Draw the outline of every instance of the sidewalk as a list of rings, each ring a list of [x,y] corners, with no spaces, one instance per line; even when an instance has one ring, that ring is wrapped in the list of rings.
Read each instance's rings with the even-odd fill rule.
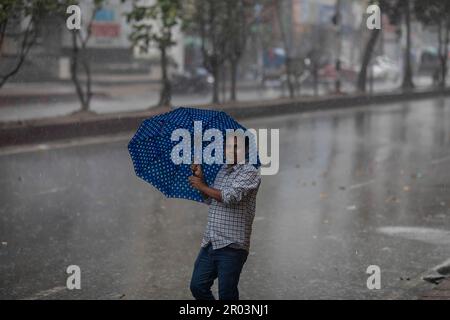
[[[53,103],[73,101],[77,101],[78,98],[73,84],[69,81],[63,82],[22,83],[7,83],[4,87],[0,89],[0,107],[31,105],[42,103]],[[102,83],[94,82],[92,88],[94,98],[111,98],[129,95],[136,95],[151,90],[158,91],[160,86],[159,82],[148,81],[144,82],[114,82],[114,78],[106,84]]]
[[[18,105],[28,105],[38,103],[53,103],[70,101],[74,101],[78,100],[73,83],[69,80],[64,81],[54,82],[28,83],[7,83],[0,90],[0,107],[4,107]],[[132,75],[128,76],[124,75],[119,76],[109,75],[95,75],[92,81],[92,90],[95,97],[105,98],[126,97],[145,94],[152,90],[158,95],[161,85],[161,81],[152,79],[147,75]],[[239,81],[238,86],[239,90],[250,90],[261,89],[260,85],[251,81]],[[229,91],[228,86],[225,90]]]
[[[434,288],[431,290],[424,293],[420,298],[420,300],[450,300],[450,278],[446,278],[448,279],[445,279]]]
[[[20,83],[6,83],[4,87],[0,88],[0,108],[17,107],[29,107],[42,108],[42,105],[51,106],[62,102],[78,103],[78,98],[73,84],[70,79],[65,81],[30,83],[26,82]],[[110,100],[115,98],[132,99],[136,100],[137,97],[141,97],[141,100],[149,100],[149,93],[153,93],[154,96],[159,96],[161,84],[159,80],[152,79],[149,75],[143,74],[119,75],[97,74],[93,76],[92,85],[92,89],[94,96],[93,101],[98,100]],[[255,80],[239,80],[237,84],[238,96],[247,95],[251,92],[257,92],[254,99],[259,97],[259,99],[264,98],[265,92],[277,92],[280,96],[283,90],[287,96],[287,88],[282,89],[279,85],[273,87],[269,86],[265,87]],[[392,90],[400,85],[388,82],[378,82],[374,88],[374,93],[380,93]],[[301,89],[302,95],[313,95],[314,89],[309,85],[302,85]],[[418,88],[427,88],[430,84],[424,79],[415,79]],[[321,84],[319,88],[320,95],[327,95],[327,90],[331,90],[334,88]],[[189,93],[173,91],[174,97],[179,96],[184,96]],[[343,85],[343,90],[347,92],[353,92],[354,88]],[[229,84],[227,84],[225,90],[229,96]],[[203,93],[198,93],[204,96],[210,95],[210,91],[207,95]],[[112,112],[118,111],[117,108],[112,108]],[[126,106],[123,111],[127,110]]]
[[[59,117],[0,123],[0,147],[24,144],[40,143],[57,140],[68,139],[90,136],[112,134],[135,131],[143,120],[156,114],[169,111],[171,107],[157,107],[140,111],[128,112],[119,112],[103,114],[90,113],[86,114],[72,114]],[[272,100],[246,101],[230,102],[223,104],[182,104],[185,106],[221,110],[239,119],[251,117],[266,116],[300,112],[320,111],[338,108],[342,109],[350,107],[363,106],[393,102],[431,98],[450,95],[450,89],[442,91],[438,90],[425,90],[406,93],[398,92],[393,92],[371,95],[360,94],[344,95],[333,95],[318,97],[288,99],[288,98]]]

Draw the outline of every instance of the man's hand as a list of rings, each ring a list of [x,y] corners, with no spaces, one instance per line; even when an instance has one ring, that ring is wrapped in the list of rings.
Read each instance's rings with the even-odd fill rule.
[[[195,176],[190,176],[189,179],[189,181],[192,187],[200,191],[201,191],[206,187],[207,187],[206,183],[204,182],[203,178],[202,178]]]
[[[203,172],[200,164],[192,164],[191,167],[192,173],[193,171],[193,176],[190,176],[189,179],[191,186],[196,189],[201,191],[201,189],[207,186],[204,180]]]
[[[202,168],[200,164],[193,164],[191,165],[191,169],[192,171],[194,176],[201,178],[203,180],[204,177],[203,174]]]
[[[191,169],[194,175],[189,177],[189,181],[192,187],[200,191],[203,197],[206,198],[212,198],[220,202],[222,201],[221,195],[221,191],[210,187],[205,183],[204,178],[203,172],[200,164],[192,164]]]

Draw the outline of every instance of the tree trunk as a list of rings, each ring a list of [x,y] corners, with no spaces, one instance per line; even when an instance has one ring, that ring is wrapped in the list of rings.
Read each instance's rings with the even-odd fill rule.
[[[85,100],[84,98],[85,103],[82,106],[82,111],[86,112],[90,110],[90,104],[92,96],[92,84],[91,86],[92,80],[90,66],[87,60],[85,59],[84,59],[82,64],[86,75],[86,85]]]
[[[281,10],[280,5],[281,7],[282,0],[278,0],[276,4],[276,9],[275,7],[278,22],[285,52],[285,60],[284,62],[285,66],[286,80],[288,88],[290,98],[294,98],[294,86],[292,83],[291,57],[288,43],[287,42],[287,37],[284,29],[283,22],[281,15]]]
[[[2,54],[3,50],[3,45],[6,32],[6,30],[8,23],[8,19],[5,19],[0,25],[0,55]]]
[[[222,93],[221,91],[222,98],[222,102],[223,104],[226,100],[226,65],[224,62],[221,66],[221,87]]]
[[[373,29],[375,30],[371,30],[370,37],[365,47],[364,53],[361,65],[361,68],[358,76],[357,85],[357,90],[361,92],[366,92],[367,74],[367,70],[371,60],[373,51],[375,47],[380,34],[380,29]]]
[[[237,60],[232,59],[230,63],[231,65],[231,78],[230,99],[232,101],[236,101],[236,90],[237,74],[237,70],[238,64]]]
[[[211,64],[212,74],[214,79],[213,86],[213,92],[212,103],[216,104],[219,103],[219,78],[219,66],[217,62],[215,61],[215,57],[212,62]]]
[[[171,86],[170,81],[168,77],[167,71],[168,63],[166,47],[163,44],[161,47],[160,45],[161,61],[162,85],[158,106],[169,106],[171,101]]]
[[[448,52],[449,36],[449,24],[445,21],[444,40],[443,50],[441,54],[440,52],[441,68],[441,76],[440,87],[445,90],[446,84],[447,68],[448,56]]]
[[[403,90],[409,90],[414,88],[412,77],[411,56],[410,54],[411,50],[411,22],[410,20],[411,16],[411,12],[410,3],[408,0],[406,3],[405,17],[406,31],[406,46],[405,55],[404,74],[402,86]]]
[[[313,80],[314,96],[318,96],[318,84],[319,86],[318,79],[318,65],[315,63],[314,62],[313,69]]]
[[[72,46],[71,69],[71,78],[73,83],[74,83],[77,95],[79,99],[81,107],[81,110],[86,110],[87,106],[82,86],[78,77],[78,73],[79,53],[79,48],[77,42],[77,37],[76,32],[79,32],[77,31],[72,31]]]
[[[10,78],[18,73],[26,59],[27,56],[31,48],[34,44],[37,38],[36,26],[34,17],[32,17],[24,33],[23,39],[21,44],[19,57],[17,62],[12,69],[5,74],[0,75],[0,87],[1,89],[4,85]],[[7,26],[6,22],[1,26],[0,35],[1,33],[0,46],[0,55],[2,49]],[[31,36],[31,40],[29,39]]]
[[[292,82],[291,58],[288,56],[285,57],[286,76],[288,89],[290,98],[294,98],[294,86]]]

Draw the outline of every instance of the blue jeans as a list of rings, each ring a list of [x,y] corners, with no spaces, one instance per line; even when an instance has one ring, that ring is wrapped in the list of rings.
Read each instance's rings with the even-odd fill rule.
[[[190,286],[190,289],[195,299],[200,300],[215,300],[214,296],[211,291],[211,288],[215,279],[218,278],[218,291],[220,300],[239,300],[238,283],[243,266],[247,259],[248,253],[246,250],[227,247],[214,250],[210,242],[206,247],[201,248],[195,263]]]

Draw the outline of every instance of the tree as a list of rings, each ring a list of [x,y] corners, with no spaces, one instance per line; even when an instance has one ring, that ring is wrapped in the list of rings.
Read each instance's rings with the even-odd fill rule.
[[[86,28],[76,29],[70,30],[71,38],[71,58],[70,62],[71,78],[81,105],[80,113],[85,113],[90,112],[90,105],[93,93],[92,90],[92,77],[88,51],[87,48],[88,43],[92,35],[92,25],[98,11],[102,8],[106,1],[104,0],[93,0],[91,13],[88,19],[81,21],[87,21]],[[69,0],[64,2],[64,9],[72,5],[79,5],[79,1],[75,0]],[[80,77],[80,71],[84,72],[85,79],[83,81]]]
[[[201,49],[204,67],[211,73],[214,79],[213,86],[213,90],[212,103],[219,103],[219,84],[220,80],[219,75],[222,68],[227,58],[227,49],[229,37],[227,33],[227,27],[228,23],[227,16],[227,0],[193,0],[191,3],[193,8],[192,13],[187,19],[187,27],[192,31],[200,35],[201,45]]]
[[[171,97],[171,83],[168,74],[168,67],[169,63],[168,52],[169,48],[176,44],[173,38],[173,28],[182,23],[183,9],[181,0],[156,0],[154,4],[149,6],[140,3],[142,1],[134,0],[132,11],[127,14],[127,20],[132,23],[132,32],[130,36],[131,41],[142,49],[147,50],[153,45],[156,45],[160,52],[162,79],[162,88],[160,94],[159,106],[165,106],[170,105]]]
[[[379,38],[380,33],[380,29],[376,28],[371,30],[370,31],[370,35],[363,52],[360,70],[358,75],[357,84],[357,90],[361,92],[366,92],[367,74],[367,70],[370,63],[375,46]],[[371,4],[377,4],[380,8],[382,13],[386,6],[385,1],[372,1]],[[366,28],[364,20],[363,22],[363,28]]]
[[[438,44],[438,56],[441,68],[440,67],[439,85],[441,88],[445,88],[446,84],[449,38],[450,26],[450,4],[448,1],[430,0],[416,0],[414,4],[414,12],[417,19],[427,26],[433,26],[437,28]]]
[[[326,61],[326,49],[325,51],[326,46],[325,41],[326,43],[326,39],[323,32],[317,31],[312,48],[307,52],[305,59],[306,63],[306,68],[312,78],[312,81],[314,96],[318,96],[319,92],[319,69],[325,65],[324,61]]]
[[[0,88],[13,76],[17,74],[23,65],[27,57],[39,34],[39,24],[43,17],[49,13],[59,8],[59,2],[52,0],[37,0],[33,1],[19,0],[0,0],[0,62],[7,61],[7,65],[1,68],[0,79]],[[8,56],[4,51],[4,46],[9,28],[18,30],[14,40],[18,42],[18,51],[13,55]],[[26,24],[25,28],[21,29],[20,24],[22,21]],[[12,64],[10,60],[14,60]]]
[[[411,13],[412,9],[410,0],[400,1],[399,5],[401,9],[404,14],[404,21],[406,28],[406,47],[404,57],[404,71],[403,76],[402,87],[405,91],[414,88],[412,68],[411,65]]]
[[[294,98],[294,86],[293,82],[294,76],[293,59],[291,51],[291,45],[289,41],[287,33],[285,29],[285,21],[282,16],[283,12],[283,0],[275,0],[275,11],[280,30],[280,31],[285,53],[285,59],[284,59],[286,74],[286,78],[289,95],[290,98]]]
[[[226,2],[227,12],[226,29],[229,31],[225,34],[229,36],[227,48],[227,59],[230,63],[231,70],[231,77],[230,100],[235,102],[236,98],[236,88],[238,64],[245,49],[248,34],[249,20],[248,22],[249,9],[253,9],[253,5],[247,1],[243,0],[229,0]]]
[[[369,66],[376,45],[380,36],[380,29],[374,29],[370,30],[370,34],[365,46],[364,49],[361,61],[361,67],[359,71],[357,83],[357,87],[358,91],[362,92],[366,92],[367,74],[367,69]],[[395,25],[399,25],[402,17],[401,14],[404,5],[403,2],[408,2],[409,0],[375,0],[370,2],[371,4],[375,4],[379,6],[382,13],[386,14],[389,19],[390,23]],[[407,55],[409,60],[410,53],[410,43],[406,49]],[[404,68],[412,69],[409,61],[406,66],[405,64]],[[411,72],[409,72],[409,77],[412,78]],[[365,22],[363,22],[364,26],[365,29]]]

